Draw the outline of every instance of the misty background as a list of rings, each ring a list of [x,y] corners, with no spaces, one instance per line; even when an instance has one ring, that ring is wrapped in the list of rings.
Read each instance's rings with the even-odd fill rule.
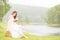
[[[46,15],[48,8],[42,7],[37,7],[31,6],[21,5],[15,4],[13,5],[12,6],[12,7],[5,15],[3,19],[3,20],[5,23],[8,19],[8,17],[13,11],[17,11],[18,17],[19,18],[21,22],[25,22],[28,21],[29,23],[40,24],[45,24],[46,23],[45,20]]]

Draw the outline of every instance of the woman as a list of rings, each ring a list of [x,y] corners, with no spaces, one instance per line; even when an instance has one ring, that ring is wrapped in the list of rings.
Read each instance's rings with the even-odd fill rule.
[[[22,26],[17,24],[18,19],[17,18],[17,12],[16,11],[12,11],[14,12],[9,16],[8,21],[7,33],[8,32],[7,34],[6,32],[7,36],[9,32],[10,36],[14,38],[19,38],[23,37],[28,38],[23,34],[22,27]]]

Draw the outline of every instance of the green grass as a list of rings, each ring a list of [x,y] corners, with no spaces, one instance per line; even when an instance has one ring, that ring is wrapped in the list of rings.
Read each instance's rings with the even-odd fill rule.
[[[25,38],[17,38],[5,37],[4,31],[5,33],[5,27],[6,29],[7,25],[6,23],[0,23],[0,40],[56,40],[60,40],[60,36],[37,36],[27,33],[23,33],[27,36],[29,37],[27,39]]]

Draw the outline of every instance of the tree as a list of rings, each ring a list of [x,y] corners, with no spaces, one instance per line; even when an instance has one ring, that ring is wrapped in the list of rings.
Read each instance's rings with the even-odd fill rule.
[[[29,17],[27,15],[25,18],[25,23],[28,24],[29,24]]]
[[[48,10],[47,17],[47,24],[49,25],[50,23],[50,26],[60,26],[60,5],[57,5],[53,7]]]
[[[22,14],[18,14],[18,19],[19,19],[18,23],[21,24],[22,24],[22,17],[23,19]]]
[[[10,6],[7,2],[7,0],[0,0],[0,20],[1,22],[4,15],[5,15],[10,8]]]

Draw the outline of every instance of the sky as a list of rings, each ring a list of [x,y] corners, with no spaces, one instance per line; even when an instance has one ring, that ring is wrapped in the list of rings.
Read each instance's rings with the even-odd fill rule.
[[[7,3],[13,4],[17,4],[24,5],[33,6],[44,7],[48,7],[49,8],[54,6],[60,4],[60,0],[8,0],[10,1]]]

